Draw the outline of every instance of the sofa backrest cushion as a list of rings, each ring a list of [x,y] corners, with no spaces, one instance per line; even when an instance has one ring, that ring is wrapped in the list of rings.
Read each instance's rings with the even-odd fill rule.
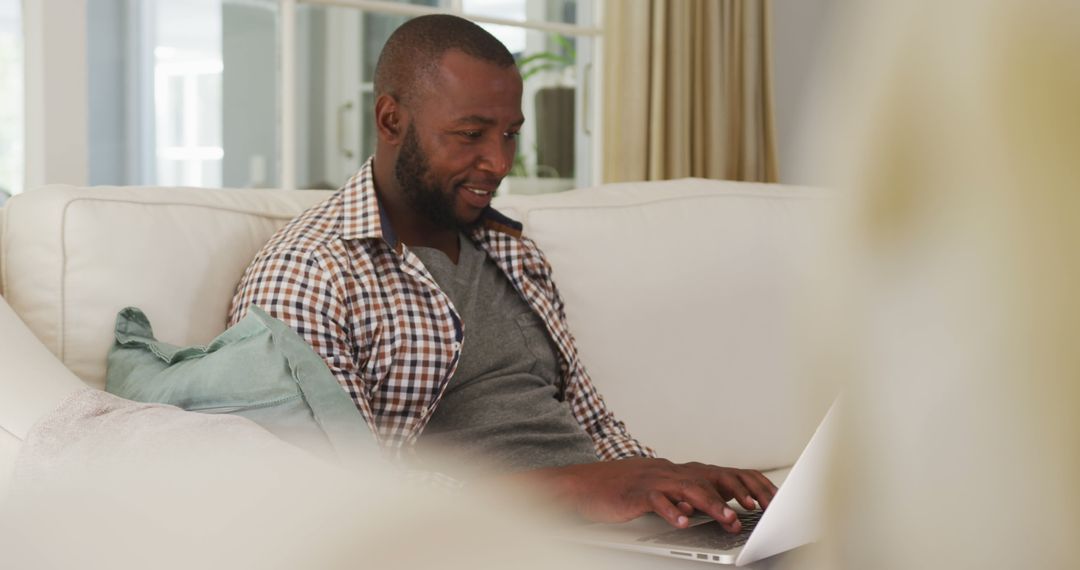
[[[828,391],[812,384],[799,358],[800,336],[797,300],[816,269],[810,245],[817,226],[820,191],[788,186],[688,179],[675,181],[615,184],[548,195],[499,197],[495,207],[525,224],[525,231],[549,256],[585,366],[609,405],[635,435],[669,458],[762,468],[791,465],[829,404]],[[2,241],[2,280],[9,303],[37,335],[73,371],[91,386],[104,387],[106,354],[112,343],[115,314],[130,304],[144,309],[160,337],[180,345],[205,344],[222,332],[234,288],[249,260],[278,227],[329,193],[318,191],[50,187],[27,192],[7,203],[7,223]]]
[[[226,315],[236,283],[252,257],[277,229],[302,210],[330,195],[324,191],[234,190],[177,188],[49,186],[29,191],[10,199],[5,207],[6,221],[2,240],[2,280],[6,300],[45,345],[90,386],[104,389],[106,355],[113,342],[113,327],[117,311],[128,306],[139,306],[151,318],[160,337],[182,345],[207,343],[225,329]]]
[[[635,435],[667,458],[762,468],[791,465],[832,400],[829,388],[815,385],[802,362],[800,300],[814,276],[827,194],[819,189],[696,179],[613,184],[548,196],[511,197],[500,204],[502,211],[524,223],[526,234],[536,240],[551,262],[585,366],[606,402]]]

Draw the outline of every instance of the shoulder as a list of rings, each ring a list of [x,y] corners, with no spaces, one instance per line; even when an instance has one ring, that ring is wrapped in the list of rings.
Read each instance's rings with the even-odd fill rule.
[[[491,229],[483,229],[477,237],[479,242],[493,259],[500,265],[511,279],[524,278],[537,284],[549,286],[553,285],[552,280],[552,270],[547,258],[537,243],[527,236],[520,233],[514,234]]]
[[[344,212],[342,191],[338,191],[323,201],[307,209],[280,228],[264,246],[260,253],[265,254],[281,251],[303,252],[308,251],[313,252],[326,247],[330,243],[340,239],[342,223]]]
[[[348,256],[340,242],[340,225],[341,197],[339,192],[306,210],[277,230],[267,243],[258,251],[248,266],[237,285],[236,300],[243,300],[246,304],[252,302],[265,302],[283,295],[296,294],[302,290],[324,288],[336,280],[332,275],[349,262],[345,260]]]

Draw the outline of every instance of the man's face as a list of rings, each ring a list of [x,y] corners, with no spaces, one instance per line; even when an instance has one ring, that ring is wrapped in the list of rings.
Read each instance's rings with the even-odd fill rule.
[[[522,82],[515,66],[504,68],[452,50],[443,56],[438,75],[425,90],[414,95],[409,106],[411,119],[402,140],[395,166],[395,176],[416,215],[438,229],[466,229],[477,223],[500,183],[512,166],[516,149],[516,137],[523,121],[521,110]]]

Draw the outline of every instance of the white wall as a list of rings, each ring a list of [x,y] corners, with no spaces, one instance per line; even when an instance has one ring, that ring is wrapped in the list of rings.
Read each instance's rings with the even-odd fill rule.
[[[780,173],[780,182],[796,184],[812,184],[816,181],[806,179],[797,169],[799,134],[802,122],[806,120],[805,109],[808,101],[818,59],[825,47],[828,37],[826,22],[830,20],[830,11],[838,8],[839,0],[773,0],[772,9],[773,89],[775,120],[777,133]]]

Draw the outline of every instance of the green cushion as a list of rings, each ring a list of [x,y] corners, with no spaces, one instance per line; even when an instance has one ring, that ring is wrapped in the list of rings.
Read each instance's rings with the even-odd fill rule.
[[[128,307],[118,312],[115,333],[116,341],[108,356],[106,391],[134,401],[170,404],[194,412],[235,414],[249,418],[284,440],[349,466],[355,465],[366,457],[374,458],[374,439],[360,412],[322,360],[293,329],[268,315],[256,306],[252,306],[245,318],[205,346],[180,347],[156,340],[147,316],[138,308]]]

